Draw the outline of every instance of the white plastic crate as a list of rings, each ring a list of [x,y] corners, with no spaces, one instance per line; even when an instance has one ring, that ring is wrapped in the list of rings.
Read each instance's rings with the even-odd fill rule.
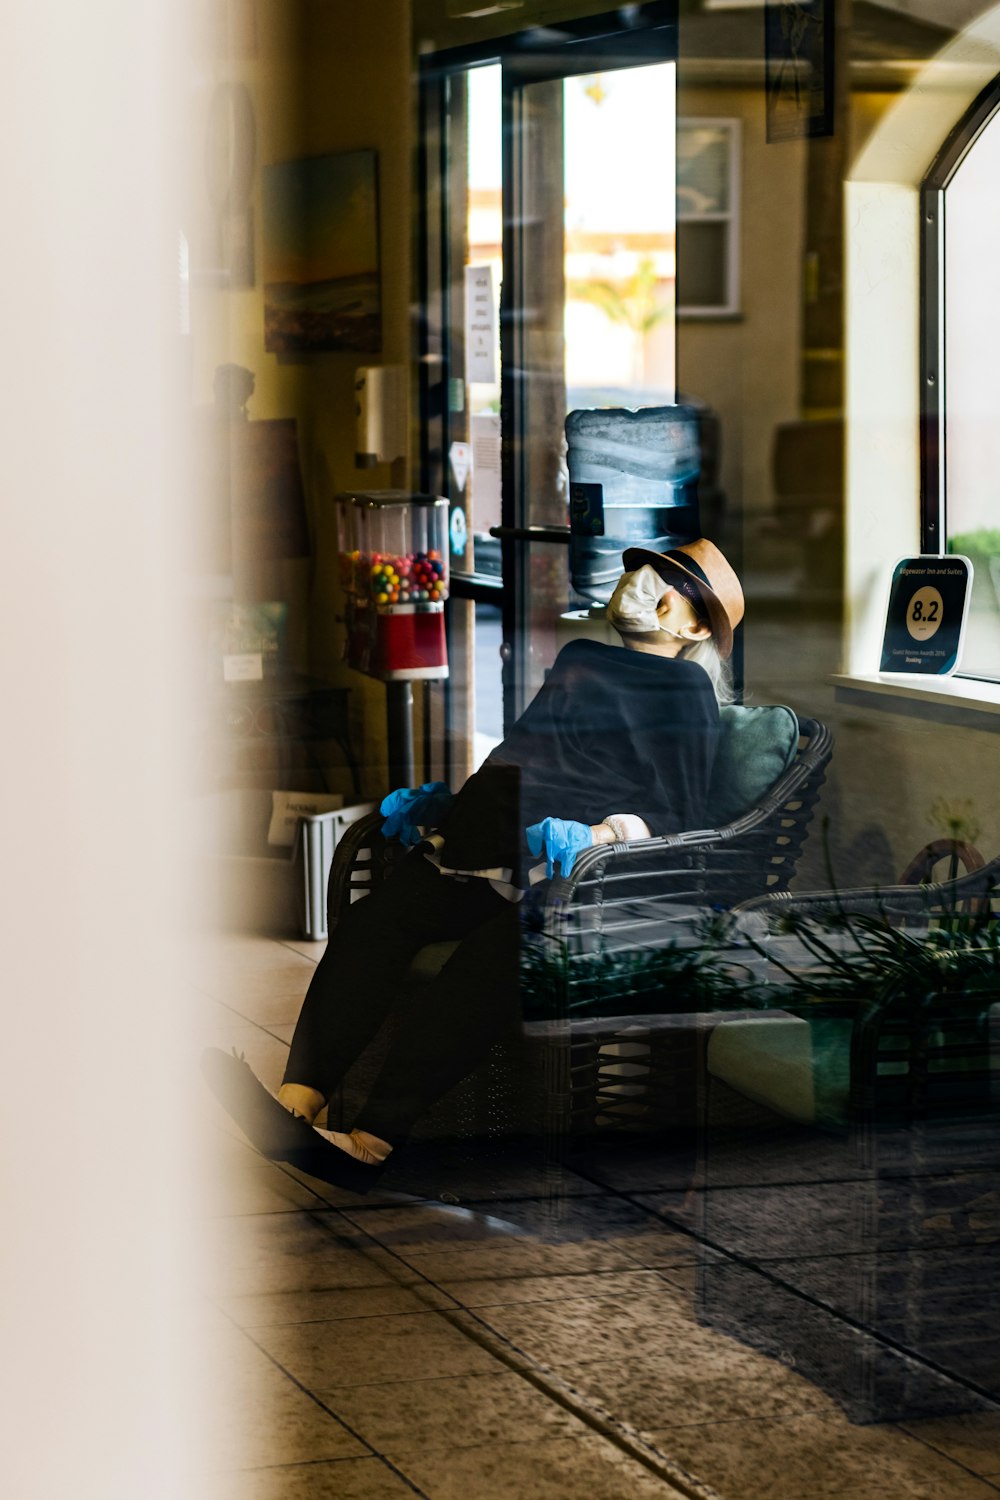
[[[304,889],[304,936],[311,940],[324,940],[327,936],[327,888],[334,851],[346,827],[375,809],[375,803],[363,803],[324,813],[304,816],[301,822],[301,837]]]

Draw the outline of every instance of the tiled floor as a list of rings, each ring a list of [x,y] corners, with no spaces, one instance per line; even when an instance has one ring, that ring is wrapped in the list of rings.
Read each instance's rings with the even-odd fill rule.
[[[510,1171],[505,1193],[476,1200],[474,1183],[456,1204],[401,1194],[388,1173],[379,1196],[354,1198],[260,1159],[205,1092],[203,1130],[215,1149],[206,1188],[203,1267],[215,1402],[206,1412],[209,1500],[383,1500],[415,1494],[434,1500],[628,1500],[679,1495],[736,1500],[853,1500],[871,1496],[918,1500],[987,1500],[1000,1492],[1000,1413],[861,1428],[850,1424],[830,1398],[792,1370],[697,1322],[693,1309],[696,1241],[652,1212],[654,1203],[612,1194],[569,1172],[542,1191],[537,1173]],[[193,947],[187,975],[201,1020],[196,1042],[238,1047],[269,1085],[279,1079],[293,1024],[321,945],[227,935]]]

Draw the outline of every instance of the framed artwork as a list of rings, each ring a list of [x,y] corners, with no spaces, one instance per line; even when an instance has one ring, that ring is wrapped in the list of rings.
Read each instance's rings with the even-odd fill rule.
[[[216,88],[209,106],[206,145],[206,183],[210,202],[215,212],[217,243],[215,250],[216,265],[225,273],[228,288],[246,288],[254,286],[254,230],[252,200],[254,177],[256,124],[251,96],[245,85],[238,83],[222,83]]]
[[[765,0],[766,117],[767,142],[773,142],[833,135],[834,0]]]
[[[335,350],[376,353],[381,349],[381,315],[377,167],[377,153],[373,150],[300,159],[268,166],[262,172],[263,261],[265,349],[279,355]]]

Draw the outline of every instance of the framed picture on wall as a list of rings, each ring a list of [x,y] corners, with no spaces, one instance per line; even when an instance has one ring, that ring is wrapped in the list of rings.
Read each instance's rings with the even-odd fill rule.
[[[833,135],[834,0],[765,0],[766,126],[768,143]]]
[[[262,174],[263,257],[265,349],[272,353],[291,354],[336,350],[377,353],[381,350],[381,296],[379,243],[377,153],[371,150],[298,159],[265,167]]]

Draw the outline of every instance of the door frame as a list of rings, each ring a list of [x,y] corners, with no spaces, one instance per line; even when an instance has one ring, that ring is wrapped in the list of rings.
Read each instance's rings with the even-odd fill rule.
[[[521,229],[524,182],[520,152],[522,90],[533,83],[677,60],[677,0],[650,0],[641,4],[430,54],[420,58],[419,244],[418,253],[419,485],[427,493],[448,494],[448,457],[454,426],[449,399],[452,358],[463,327],[464,259],[460,265],[465,230],[451,210],[455,154],[452,149],[453,79],[488,63],[502,67],[503,211],[503,287],[500,310],[501,401],[501,577],[498,581],[472,572],[452,571],[448,615],[449,652],[463,634],[454,617],[457,605],[468,615],[477,601],[502,604],[504,640],[503,685],[505,731],[522,710],[528,658],[528,548],[524,414],[526,395],[522,348],[524,331]],[[450,676],[445,685],[446,780],[450,773],[458,707]],[[548,541],[569,540],[569,525],[547,529]]]

